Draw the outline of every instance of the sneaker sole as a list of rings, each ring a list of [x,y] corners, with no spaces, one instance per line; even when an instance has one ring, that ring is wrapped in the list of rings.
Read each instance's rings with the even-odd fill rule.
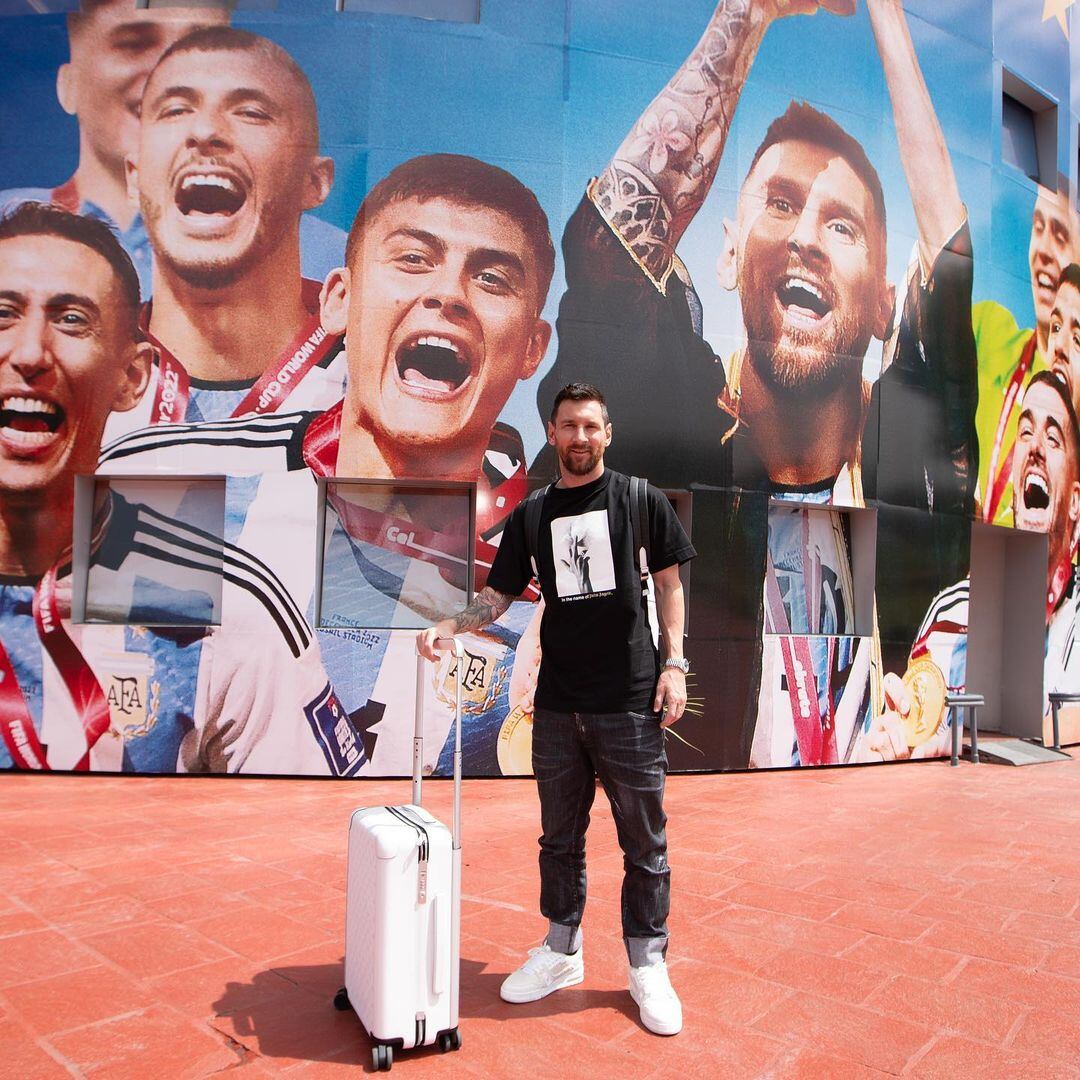
[[[514,1004],[522,1004],[540,1000],[561,989],[582,983],[584,979],[584,972],[580,971],[565,977],[555,984],[540,991],[520,996],[509,996],[500,988],[500,996],[503,1001]]]
[[[667,1028],[659,1026],[653,1026],[647,1022],[644,1016],[641,1012],[641,1005],[631,990],[631,997],[639,1009],[639,1018],[644,1028],[652,1033],[662,1036],[671,1036],[679,1034],[683,1026],[681,1020],[678,1025],[672,1028]]]

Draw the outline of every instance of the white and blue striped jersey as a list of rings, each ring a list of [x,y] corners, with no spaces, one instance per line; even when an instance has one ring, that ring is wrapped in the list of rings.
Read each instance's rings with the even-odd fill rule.
[[[72,623],[65,610],[64,626],[109,702],[110,727],[91,749],[90,767],[95,770],[168,773],[176,771],[354,775],[364,763],[362,745],[340,723],[340,709],[321,663],[317,641],[301,611],[269,568],[256,557],[208,532],[112,493],[104,535],[92,555],[89,573],[96,593],[110,599],[96,614],[110,618],[108,623]],[[58,670],[40,642],[33,616],[35,581],[0,581],[0,611],[3,642],[51,768],[74,768],[88,748],[80,717]],[[61,568],[58,592],[71,589],[70,566]],[[0,768],[12,768],[10,754],[0,745]]]
[[[329,503],[321,504],[318,480],[305,461],[304,438],[318,417],[308,412],[245,417],[216,423],[171,425],[136,431],[109,444],[102,453],[98,472],[113,475],[227,475],[227,536],[271,567],[301,608],[315,621],[317,581],[322,580],[323,605],[317,633],[326,670],[345,710],[367,742],[371,774],[407,774],[411,769],[411,744],[414,721],[411,687],[415,677],[415,628],[461,608],[466,599],[460,585],[442,576],[438,567],[409,555],[407,546],[387,538],[376,545],[350,535]],[[474,773],[499,773],[496,742],[500,725],[511,707],[509,696],[517,641],[537,609],[523,601],[482,633],[465,635],[469,658],[463,746],[466,767]],[[452,698],[442,685],[427,697],[425,765],[429,770],[444,768],[452,718]],[[494,504],[505,517],[517,502],[515,495],[504,494],[522,464],[501,441],[482,464]],[[318,550],[319,516],[325,512],[322,559]],[[485,540],[497,543],[498,529],[485,532]]]

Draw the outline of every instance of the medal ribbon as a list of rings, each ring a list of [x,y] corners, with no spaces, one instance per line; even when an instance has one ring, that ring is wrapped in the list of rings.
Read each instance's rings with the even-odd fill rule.
[[[56,595],[57,567],[69,556],[67,552],[57,564],[48,570],[35,589],[33,604],[34,621],[41,644],[59,672],[79,715],[88,747],[75,767],[76,771],[88,771],[90,762],[90,752],[109,727],[111,718],[106,697],[91,668],[65,629]],[[0,733],[17,767],[23,769],[50,770],[46,753],[36,732],[24,694],[18,684],[14,668],[6,651],[0,642],[0,670],[4,676],[0,684]],[[107,521],[107,514],[100,519],[95,540],[99,538]]]
[[[320,284],[306,279],[302,283],[302,300],[311,313],[275,362],[265,370],[230,415],[234,417],[275,412],[310,371],[324,360],[339,343],[338,337],[327,333],[321,323],[318,307]],[[190,377],[180,361],[157,339],[149,332],[150,308],[149,302],[144,308],[140,321],[142,332],[158,353],[159,373],[150,418],[151,425],[178,423],[184,420],[190,398]]]
[[[106,697],[91,668],[63,626],[56,597],[57,570],[54,565],[43,577],[34,595],[33,612],[40,640],[60,674],[80,717],[86,738],[87,750],[76,766],[77,771],[89,770],[90,751],[110,726],[110,713]]]
[[[467,583],[467,560],[456,553],[460,548],[460,537],[431,530],[401,518],[367,509],[331,494],[327,495],[351,537],[387,550],[399,550],[408,556],[437,566],[445,581],[464,590]],[[303,454],[305,462],[317,476],[334,479],[339,446],[343,401],[312,420],[303,439]],[[474,564],[474,591],[479,592],[484,586],[498,548],[478,534],[475,541]],[[497,488],[500,494],[508,487],[510,509],[527,489],[527,478],[523,462],[515,474]],[[494,502],[491,488],[478,492],[478,503],[483,499],[489,505],[487,519],[494,519],[490,509]],[[536,600],[540,594],[531,583],[523,595]],[[482,528],[478,513],[478,532]]]
[[[1070,553],[1060,561],[1050,578],[1047,594],[1047,605],[1046,612],[1048,625],[1051,617],[1059,605],[1072,579],[1074,569]]]
[[[950,620],[941,620],[932,623],[925,633],[915,642],[910,653],[910,659],[913,661],[930,654],[928,643],[930,636],[936,632],[956,634],[965,634],[969,631],[967,625]]]
[[[0,733],[17,768],[27,770],[49,770],[46,757],[34,726],[26,700],[18,683],[14,669],[6,650],[0,641],[0,671],[4,675],[0,685]]]
[[[73,214],[78,214],[81,203],[81,199],[79,194],[75,177],[73,175],[69,180],[52,190],[50,197],[51,203]]]
[[[822,719],[818,694],[818,687],[809,644],[805,638],[791,635],[789,623],[783,603],[771,553],[767,553],[766,599],[774,633],[779,633],[781,650],[787,681],[787,689],[801,765],[834,764],[838,762],[834,728],[830,718]],[[831,688],[831,671],[834,643],[830,640],[828,656]],[[831,710],[831,694],[828,703]]]
[[[1038,334],[1034,332],[1023,350],[1016,368],[1011,376],[999,417],[988,470],[988,480],[991,486],[983,512],[983,521],[993,522],[998,513],[1005,489],[1011,477],[1012,465],[1015,444],[1009,448],[999,466],[1007,427],[1025,379],[1033,366]]]

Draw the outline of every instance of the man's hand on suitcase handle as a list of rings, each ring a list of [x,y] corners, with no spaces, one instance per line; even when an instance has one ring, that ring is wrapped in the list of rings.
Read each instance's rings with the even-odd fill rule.
[[[497,620],[507,609],[514,598],[485,586],[469,605],[456,615],[441,621],[417,634],[416,645],[418,654],[431,661],[436,661],[436,640],[452,637],[464,631],[482,628]]]
[[[456,627],[451,620],[446,620],[419,632],[416,639],[416,646],[418,654],[430,661],[437,661],[439,651],[445,651],[446,645],[440,650],[437,643],[453,637],[456,631]]]

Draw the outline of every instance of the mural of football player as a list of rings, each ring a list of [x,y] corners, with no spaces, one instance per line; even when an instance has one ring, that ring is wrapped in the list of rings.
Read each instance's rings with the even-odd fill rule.
[[[1072,263],[1062,271],[1050,314],[1047,344],[1047,360],[1055,374],[1068,386],[1074,409],[1080,408],[1080,265]]]
[[[1010,480],[1015,527],[1048,534],[1046,598],[1047,635],[1044,674],[1044,716],[1049,716],[1049,692],[1080,690],[1080,651],[1074,646],[1080,600],[1074,563],[1080,519],[1080,426],[1067,384],[1054,372],[1043,370],[1032,376],[1019,402],[1016,444]],[[902,680],[892,674],[885,676],[886,709],[869,727],[859,755],[860,760],[897,759],[947,754],[951,736],[944,696],[947,690],[962,690],[965,684],[970,581],[966,578],[942,591],[930,606],[914,641],[908,675]],[[1068,723],[1069,708],[1062,710],[1063,722]],[[1066,289],[1065,274],[1058,291]]]
[[[475,588],[482,588],[505,517],[529,489],[523,449],[517,432],[496,420],[518,381],[536,372],[552,332],[541,316],[555,266],[547,216],[532,192],[506,170],[470,157],[437,154],[409,159],[376,184],[360,206],[350,234],[345,266],[329,275],[322,291],[322,321],[328,332],[345,335],[349,387],[342,401],[320,415],[294,413],[135,432],[115,442],[102,456],[102,470],[215,473],[227,459],[230,473],[262,474],[258,495],[246,512],[242,542],[272,565],[301,605],[313,605],[317,493],[311,477],[421,480],[427,477],[477,483]],[[370,699],[399,704],[391,685],[414,660],[411,632],[396,636],[367,629],[421,625],[456,608],[464,595],[466,534],[459,500],[411,499],[393,490],[376,506],[369,489],[363,499],[350,499],[347,485],[330,486],[323,563],[324,599],[328,580],[345,582],[336,611],[322,607],[323,653],[335,686],[352,712],[364,707]],[[522,604],[474,643],[473,717],[501,722],[518,637],[534,612]],[[411,740],[411,720],[385,724],[394,736],[379,743],[391,772],[409,768],[394,739]],[[429,745],[438,753],[446,724]]]
[[[280,772],[329,771],[319,739],[338,707],[321,668],[315,636],[265,565],[216,536],[101,487],[94,498],[89,575],[120,610],[113,625],[76,625],[71,617],[74,477],[93,472],[107,415],[136,405],[148,379],[151,349],[138,336],[139,287],[134,267],[106,224],[53,207],[26,201],[0,221],[0,583],[2,692],[0,767],[163,772],[189,770]],[[146,623],[174,623],[175,630],[146,630]],[[184,625],[220,620],[220,627]],[[191,573],[176,578],[181,562]]]
[[[137,269],[144,293],[149,291],[151,255],[143,219],[128,201],[124,159],[135,151],[138,139],[140,102],[146,79],[166,48],[199,26],[227,24],[230,16],[227,8],[159,7],[152,10],[135,8],[135,0],[82,0],[80,10],[67,15],[69,59],[57,72],[56,87],[60,107],[78,120],[79,160],[74,175],[57,187],[26,187],[0,192],[0,208],[25,200],[53,203],[112,225]]]
[[[322,327],[318,313],[319,283],[301,277],[300,224],[303,213],[322,204],[333,181],[333,162],[320,154],[316,106],[308,79],[284,50],[262,37],[229,27],[197,29],[167,49],[148,79],[143,98],[137,155],[128,160],[129,196],[142,210],[153,248],[154,295],[143,315],[144,331],[157,350],[154,382],[140,409],[111,423],[108,438],[135,427],[278,411],[287,400],[291,407],[325,408],[341,397],[345,365],[339,338]]]
[[[136,7],[136,0],[81,0],[80,9],[67,18],[70,58],[57,72],[57,97],[64,110],[77,118],[79,126],[79,159],[75,173],[58,187],[20,187],[0,192],[0,207],[10,207],[22,200],[54,202],[69,210],[93,216],[112,225],[139,272],[142,295],[149,296],[152,284],[152,252],[142,213],[129,201],[125,161],[136,153],[139,139],[139,113],[144,83],[166,49],[196,28],[228,25],[230,5],[187,5]],[[342,258],[345,232],[310,213],[301,220],[302,269],[306,277],[321,280]]]
[[[909,271],[900,318],[893,318],[895,290],[886,279],[886,219],[880,179],[861,146],[828,115],[796,102],[769,127],[741,186],[735,217],[727,221],[718,263],[722,285],[739,293],[746,333],[742,347],[723,364],[701,336],[700,305],[676,248],[716,175],[740,94],[763,36],[776,17],[812,11],[818,3],[776,4],[764,0],[722,0],[691,56],[643,114],[589,190],[563,236],[568,289],[559,311],[559,357],[541,387],[541,396],[573,376],[614,386],[608,405],[626,433],[612,451],[612,465],[674,487],[693,481],[761,490],[792,500],[855,505],[874,497],[923,511],[951,511],[960,524],[971,511],[974,488],[976,364],[968,311],[973,271],[967,216],[899,0],[871,0],[868,9],[888,88],[902,161],[919,231],[918,258]],[[776,652],[756,705],[728,694],[728,707],[745,716],[724,726],[758,728],[751,757],[755,764],[806,764],[800,746],[825,746],[820,738],[782,738],[772,726],[771,709],[783,681],[795,695],[789,663]],[[869,646],[848,641],[842,654],[805,655],[798,666],[815,671],[808,698],[821,697],[820,722],[831,726],[840,705],[828,699],[829,683],[841,682],[858,707],[845,709],[850,729],[867,707],[866,682],[882,661],[858,654]],[[965,570],[966,536],[945,537],[932,578],[940,588]],[[871,389],[861,376],[871,339],[886,342],[882,375]],[[911,537],[879,536],[878,560],[891,564],[889,545]],[[748,587],[762,589],[759,573],[747,567]],[[792,697],[792,715],[816,715]],[[833,740],[840,761],[851,739]],[[852,4],[820,4],[840,14]],[[764,566],[766,551],[754,552],[754,566]],[[894,582],[898,597],[911,592]],[[893,601],[879,596],[879,611]]]
[[[977,424],[980,457],[979,486],[980,511],[983,520],[1005,525],[1012,522],[1012,457],[1023,391],[1032,375],[1053,361],[1048,352],[1052,309],[1065,268],[1077,259],[1077,246],[1080,235],[1076,213],[1069,203],[1067,180],[1063,177],[1056,192],[1040,185],[1034,207],[1028,254],[1028,264],[1036,324],[1034,328],[1021,328],[1013,314],[995,300],[983,301],[973,307],[973,323],[978,349],[979,385]]]
[[[613,416],[635,421],[615,454],[627,470],[659,453],[670,483],[704,480],[774,491],[813,489],[821,501],[857,503],[862,428],[869,392],[860,375],[870,339],[885,339],[891,327],[894,291],[885,278],[885,209],[879,178],[861,146],[830,117],[797,102],[770,126],[742,184],[735,218],[727,221],[718,267],[723,285],[739,292],[746,329],[745,345],[722,366],[700,337],[693,312],[701,310],[675,248],[710,190],[748,71],[769,24],[777,17],[813,10],[818,3],[774,4],[767,0],[726,0],[718,5],[701,41],[659,96],[650,104],[589,190],[564,238],[569,289],[559,313],[559,357],[543,384],[560,386],[566,371],[620,370],[621,399],[610,405]],[[946,284],[951,300],[970,292],[971,263],[966,214],[899,2],[873,0],[868,6],[890,93],[902,159],[919,226],[919,258],[896,343],[887,359],[894,384],[911,375],[911,355],[922,346],[939,365],[926,365],[942,383],[955,365],[974,407],[974,363],[971,336],[936,298]],[[926,450],[911,484],[892,484],[914,500],[927,482],[958,487],[952,454],[939,462]],[[967,468],[970,422],[946,433]],[[639,344],[615,350],[614,331],[629,339],[627,318],[640,321]],[[909,415],[904,446],[924,451]],[[657,415],[679,417],[675,430],[654,421]],[[916,326],[930,325],[934,341],[920,340]],[[719,451],[731,443],[733,464]],[[717,411],[711,389],[723,399]]]

